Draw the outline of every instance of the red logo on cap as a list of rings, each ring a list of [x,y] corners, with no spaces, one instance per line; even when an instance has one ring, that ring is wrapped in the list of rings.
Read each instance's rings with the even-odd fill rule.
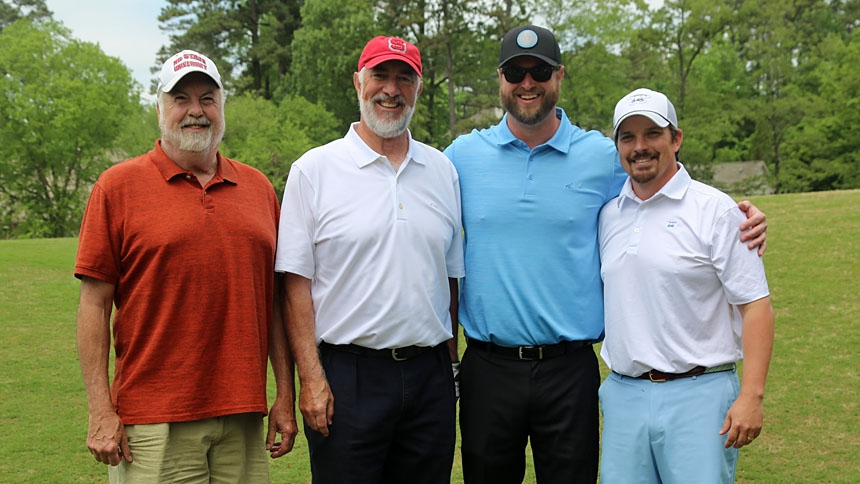
[[[406,53],[407,47],[406,43],[404,40],[397,38],[393,37],[388,39],[388,45],[390,50],[403,53]]]

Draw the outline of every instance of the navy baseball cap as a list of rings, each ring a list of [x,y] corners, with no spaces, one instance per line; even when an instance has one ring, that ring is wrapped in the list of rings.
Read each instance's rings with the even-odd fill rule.
[[[553,34],[548,29],[532,25],[528,25],[515,28],[507,32],[503,38],[499,58],[499,68],[515,57],[524,56],[531,56],[540,59],[554,67],[558,66],[562,62],[560,48]]]

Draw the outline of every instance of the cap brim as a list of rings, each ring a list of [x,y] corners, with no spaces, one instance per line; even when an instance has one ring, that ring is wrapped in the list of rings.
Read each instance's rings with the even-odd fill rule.
[[[176,76],[167,83],[158,87],[161,91],[166,92],[170,92],[180,80],[192,73],[197,72],[203,73],[215,82],[219,89],[224,89],[220,81],[212,76],[204,69],[193,67],[192,68],[188,68],[186,72],[179,76]]]
[[[400,55],[392,54],[386,54],[374,58],[371,60],[365,63],[364,67],[372,69],[373,68],[384,62],[392,60],[400,61],[410,66],[416,73],[420,78],[421,74],[421,69],[413,62],[411,60],[407,59]]]
[[[613,137],[617,136],[618,130],[623,121],[632,116],[644,116],[648,118],[661,128],[664,128],[672,123],[657,112],[652,111],[642,110],[640,111],[634,111],[627,113],[624,115],[614,123],[613,133]]]
[[[558,66],[559,63],[552,59],[548,57],[542,55],[531,53],[518,53],[508,57],[503,61],[499,63],[498,67],[501,67],[514,58],[527,56],[537,58],[541,60],[554,67]]]

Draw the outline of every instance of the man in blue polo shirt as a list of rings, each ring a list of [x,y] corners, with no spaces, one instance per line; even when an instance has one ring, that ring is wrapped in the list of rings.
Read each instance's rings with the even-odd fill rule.
[[[531,25],[514,28],[503,37],[499,61],[500,100],[507,113],[498,125],[459,137],[445,151],[459,172],[465,235],[465,277],[461,281],[459,319],[468,342],[460,371],[460,422],[465,483],[513,484],[522,482],[525,469],[525,445],[531,441],[537,483],[595,483],[597,476],[599,428],[598,407],[599,367],[591,344],[603,338],[603,299],[597,239],[597,221],[601,207],[618,194],[626,177],[613,142],[597,131],[585,131],[573,125],[557,103],[564,74],[560,49],[551,31]],[[763,250],[765,215],[743,202],[751,217],[740,229],[756,226],[742,237]]]

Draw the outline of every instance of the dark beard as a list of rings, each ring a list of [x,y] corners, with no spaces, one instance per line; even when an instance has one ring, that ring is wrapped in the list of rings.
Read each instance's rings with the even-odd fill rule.
[[[544,121],[550,114],[554,113],[555,107],[558,100],[558,92],[547,92],[545,89],[541,98],[540,107],[535,111],[527,112],[519,108],[517,101],[517,97],[512,93],[500,95],[502,106],[508,114],[521,124],[532,126],[537,125]]]

